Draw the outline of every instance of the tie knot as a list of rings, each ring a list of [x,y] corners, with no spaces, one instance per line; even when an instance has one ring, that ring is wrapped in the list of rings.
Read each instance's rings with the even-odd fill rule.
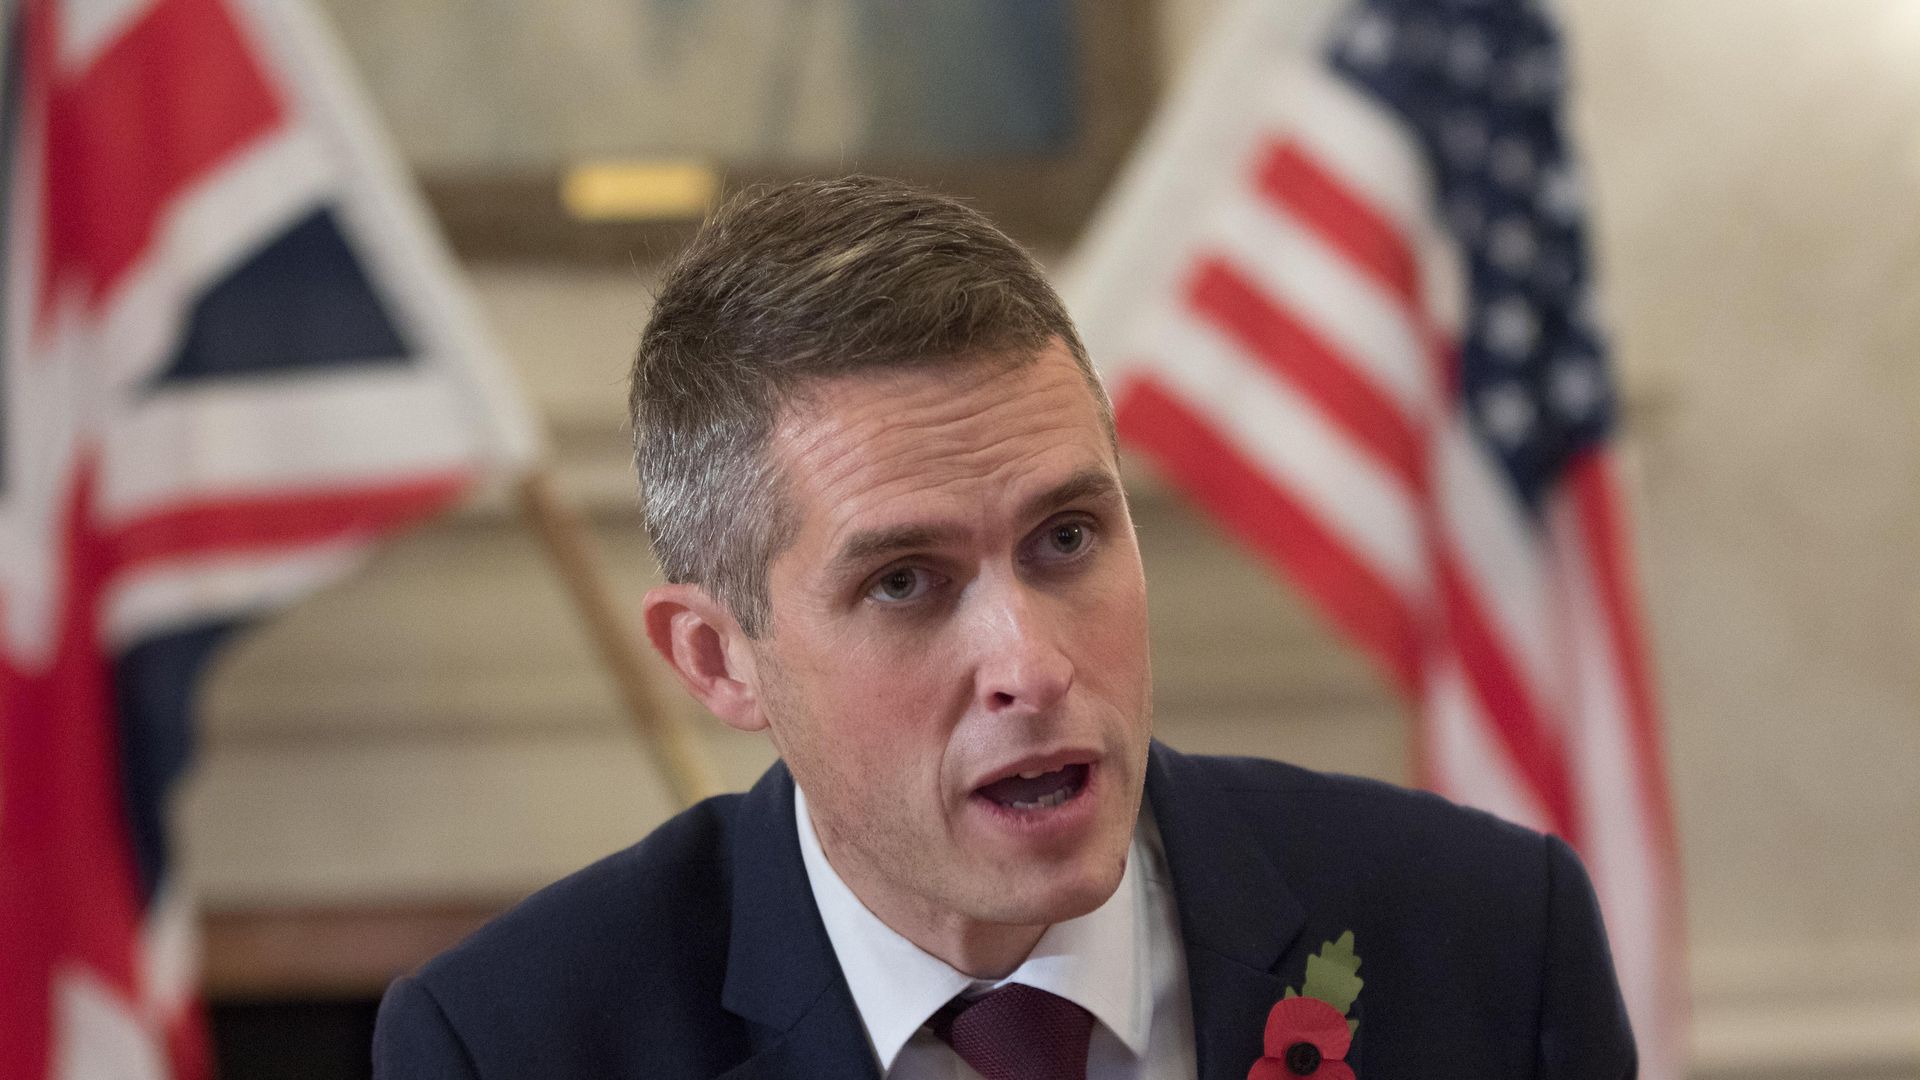
[[[956,997],[930,1019],[930,1028],[985,1080],[1084,1080],[1093,1017],[1086,1009],[1058,995],[1020,984],[1011,984],[971,1000]]]

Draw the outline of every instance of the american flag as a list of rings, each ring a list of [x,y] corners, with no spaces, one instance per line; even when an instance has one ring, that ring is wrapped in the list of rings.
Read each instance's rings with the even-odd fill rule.
[[[0,308],[0,1077],[199,1077],[211,1069],[195,998],[196,949],[187,899],[168,856],[167,791],[190,757],[192,695],[203,661],[235,627],[347,571],[379,536],[447,505],[487,471],[522,464],[534,451],[532,431],[432,236],[319,27],[295,0],[31,0],[8,5],[0,121],[0,190],[5,191]]]
[[[1658,718],[1639,620],[1613,446],[1618,413],[1589,276],[1581,182],[1560,121],[1566,63],[1549,5],[1531,0],[1370,0],[1283,5],[1247,0],[1225,14],[1078,251],[1066,293],[1113,388],[1122,438],[1304,592],[1412,705],[1419,781],[1447,795],[1570,840],[1596,880],[1648,1080],[1677,1080],[1682,1071],[1685,995],[1676,860]]]

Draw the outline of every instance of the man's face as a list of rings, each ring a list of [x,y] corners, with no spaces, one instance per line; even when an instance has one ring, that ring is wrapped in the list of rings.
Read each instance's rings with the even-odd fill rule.
[[[828,859],[863,901],[889,922],[1044,925],[1085,914],[1106,900],[1120,881],[1144,783],[1150,694],[1144,578],[1114,459],[1094,398],[1065,347],[1057,342],[1024,366],[960,365],[895,375],[845,377],[821,385],[776,431],[772,447],[800,525],[793,541],[769,566],[772,624],[754,648],[763,712],[773,739],[804,792]]]

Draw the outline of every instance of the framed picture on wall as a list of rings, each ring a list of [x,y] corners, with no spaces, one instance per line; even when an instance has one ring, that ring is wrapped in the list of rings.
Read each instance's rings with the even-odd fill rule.
[[[367,84],[459,250],[474,258],[625,259],[685,231],[685,220],[583,220],[568,212],[559,194],[570,171],[601,162],[689,161],[711,170],[723,188],[790,176],[867,171],[899,176],[974,199],[995,219],[1030,242],[1064,242],[1084,219],[1145,119],[1153,97],[1154,46],[1148,0],[552,0],[538,5],[476,0],[323,0]]]

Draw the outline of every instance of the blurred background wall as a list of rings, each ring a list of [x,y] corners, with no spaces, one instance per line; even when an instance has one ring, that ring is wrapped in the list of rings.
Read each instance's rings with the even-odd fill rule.
[[[1571,124],[1591,174],[1601,278],[1623,391],[1641,565],[1664,702],[1688,897],[1696,1056],[1699,1077],[1920,1077],[1920,344],[1920,5],[1907,0],[1566,1],[1561,7],[1575,65]],[[479,504],[392,547],[369,572],[268,626],[223,659],[208,694],[205,754],[181,813],[191,870],[211,915],[215,990],[232,999],[274,999],[313,981],[313,951],[340,948],[331,992],[368,993],[368,973],[428,949],[500,905],[642,835],[672,810],[536,545],[504,501]],[[1137,515],[1151,583],[1159,734],[1185,750],[1254,753],[1396,780],[1406,780],[1405,720],[1377,679],[1288,592],[1144,471],[1134,469]],[[645,103],[649,84],[564,86],[547,71],[555,49],[625,57],[585,71],[631,70],[651,46],[607,27],[768,49],[764,21],[691,15],[675,26],[613,20],[591,0],[520,19],[508,5],[451,52],[455,69],[424,73],[416,47],[442,4],[329,0],[409,156],[457,175],[477,148],[509,164],[537,164],[569,146],[617,150],[623,129],[561,131],[552,147],[516,142],[583,92]],[[477,256],[467,266],[495,330],[554,428],[563,483],[587,507],[630,603],[651,580],[625,456],[622,380],[665,241],[618,261]],[[811,88],[778,137],[832,147],[875,137],[851,85],[834,80],[854,31],[819,15],[817,65],[783,75]],[[1218,0],[1160,0],[1144,7],[1152,37],[1137,93],[1176,79]],[[720,116],[766,100],[765,66],[677,53],[678,70]],[[766,746],[707,721],[700,727],[729,784],[745,787],[772,758]],[[520,72],[546,95],[491,105],[457,96],[491,69]],[[774,156],[793,148],[749,124],[723,136],[729,150]],[[654,115],[637,106],[628,121],[670,144],[700,117]],[[1060,259],[1072,233],[1039,231],[1045,257]],[[1040,126],[971,137],[1045,140]]]

